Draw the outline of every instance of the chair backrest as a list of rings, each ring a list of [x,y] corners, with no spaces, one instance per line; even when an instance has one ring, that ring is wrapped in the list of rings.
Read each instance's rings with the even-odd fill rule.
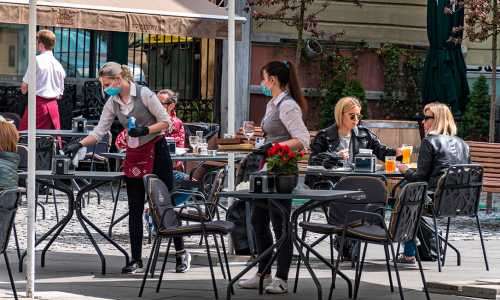
[[[380,177],[366,176],[350,176],[344,177],[335,185],[335,190],[355,190],[362,191],[368,196],[363,199],[352,199],[352,201],[333,202],[330,206],[328,217],[328,222],[331,224],[344,224],[347,213],[351,210],[367,210],[367,205],[373,205],[374,207],[369,210],[373,210],[376,208],[383,208],[385,205],[387,197],[387,190],[384,182]],[[355,217],[353,217],[348,221],[352,222],[356,222]]]
[[[392,213],[389,228],[390,235],[393,241],[398,242],[405,242],[414,240],[418,227],[427,195],[427,183],[423,182],[407,183],[401,190],[396,199]]]
[[[20,120],[21,120],[20,116],[16,113],[8,112],[1,112],[0,115],[4,117],[4,118],[8,120],[12,120],[17,129],[18,127],[19,129]]]
[[[6,251],[9,240],[10,234],[14,221],[15,215],[17,210],[18,202],[18,193],[17,189],[1,190],[0,193],[0,254],[2,254]]]
[[[476,164],[451,165],[438,181],[434,197],[434,209],[436,216],[450,217],[459,216],[476,216],[478,211],[482,186],[483,174],[483,167]]]
[[[226,175],[226,168],[222,168],[219,170],[215,171],[215,176],[212,182],[211,187],[211,188],[208,194],[207,201],[209,204],[206,206],[208,211],[207,211],[212,218],[214,217],[219,203],[220,197],[217,196],[217,193],[221,192],[224,185],[224,183]]]
[[[20,159],[19,162],[18,169],[23,171],[27,170],[28,166],[28,150],[27,146],[22,144],[18,144],[17,147],[17,154],[18,154]]]
[[[149,207],[153,217],[153,220],[157,228],[169,228],[179,226],[179,220],[172,204],[171,195],[165,183],[155,174],[145,175],[143,179],[147,196]]]
[[[55,154],[56,146],[54,137],[50,136],[38,135],[40,136],[36,136],[36,170],[51,170],[52,166],[52,159]],[[26,135],[22,135],[20,139],[19,143],[27,147],[28,141]]]

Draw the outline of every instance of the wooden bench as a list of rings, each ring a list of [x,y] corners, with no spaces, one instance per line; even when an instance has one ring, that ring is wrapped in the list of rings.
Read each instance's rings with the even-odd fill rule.
[[[477,163],[483,166],[484,170],[483,181],[483,192],[487,192],[487,210],[491,209],[492,207],[491,193],[500,193],[500,143],[488,143],[484,142],[466,141],[470,149],[471,159],[473,163]]]

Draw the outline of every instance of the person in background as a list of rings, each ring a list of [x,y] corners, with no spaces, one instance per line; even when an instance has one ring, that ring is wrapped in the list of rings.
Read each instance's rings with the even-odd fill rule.
[[[122,126],[127,128],[132,116],[136,119],[135,127],[130,129],[125,160],[123,166],[127,188],[127,194],[129,209],[129,229],[132,257],[132,261],[122,269],[122,273],[134,273],[143,269],[142,256],[143,224],[143,215],[145,199],[145,189],[142,177],[147,174],[156,174],[172,192],[173,188],[172,162],[166,141],[160,133],[171,125],[170,118],[154,93],[146,87],[135,84],[132,76],[128,67],[114,62],[107,62],[99,71],[99,78],[105,93],[110,96],[105,104],[98,124],[89,135],[77,143],[67,145],[64,153],[70,153],[74,157],[81,147],[94,145],[108,132],[115,118],[119,120]],[[185,250],[182,237],[177,237],[173,239],[176,252],[176,272],[181,273],[188,271],[190,267],[191,255]],[[131,140],[133,137],[137,144]]]
[[[18,184],[18,175],[17,171],[20,158],[17,152],[17,142],[19,138],[18,132],[15,126],[4,118],[5,117],[0,116],[0,190],[3,190],[17,188]]]
[[[267,142],[278,143],[299,150],[309,148],[310,136],[303,120],[303,114],[307,109],[307,104],[300,87],[294,65],[287,61],[271,61],[261,69],[261,88],[264,95],[270,97],[266,107],[266,112],[261,124]],[[270,269],[265,271],[265,268],[270,261],[271,255],[266,256],[259,264],[257,273],[251,278],[239,281],[239,287],[247,289],[258,289],[260,278],[264,276],[263,282],[267,293],[276,294],[288,293],[287,280],[292,258],[293,248],[292,242],[289,237],[284,242],[277,256],[277,269],[275,278],[271,278]],[[262,253],[273,244],[273,238],[270,227],[271,221],[276,240],[282,235],[282,215],[274,211],[270,211],[266,200],[253,202],[251,221],[255,231],[258,255]],[[281,203],[290,214],[291,208],[291,201],[282,201]]]
[[[323,161],[320,156],[323,154],[331,160],[345,161],[352,162],[355,155],[359,153],[359,149],[369,149],[373,150],[373,154],[380,160],[384,161],[386,156],[401,156],[401,149],[392,149],[381,143],[377,136],[369,129],[359,124],[361,117],[361,105],[359,100],[355,97],[345,97],[338,100],[335,106],[334,112],[335,124],[319,131],[319,132],[311,144],[310,165],[321,165]]]
[[[54,56],[52,51],[56,42],[56,36],[52,31],[46,30],[40,30],[37,34],[37,49],[40,53],[36,58],[36,75],[37,79],[36,86],[36,129],[61,129],[59,111],[57,100],[62,97],[64,90],[64,81],[66,74],[62,66]],[[27,130],[28,124],[28,110],[26,106],[19,126],[19,130]],[[27,94],[28,90],[29,73],[27,70],[20,88],[22,94]]]
[[[407,182],[423,181],[428,182],[428,189],[432,191],[436,188],[438,180],[451,165],[460,164],[466,164],[470,163],[470,155],[468,145],[460,138],[456,136],[457,128],[452,114],[448,106],[439,102],[434,102],[426,105],[423,110],[424,114],[423,126],[426,136],[422,141],[419,153],[417,165],[417,169],[409,169],[407,165],[402,164],[398,167]],[[405,243],[403,256],[399,257],[398,261],[402,263],[415,263],[416,245],[414,241]]]

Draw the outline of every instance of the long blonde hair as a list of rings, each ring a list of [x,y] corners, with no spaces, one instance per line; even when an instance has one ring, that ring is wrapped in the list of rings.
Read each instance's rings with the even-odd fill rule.
[[[423,109],[424,113],[429,112],[433,114],[434,119],[431,127],[428,134],[440,135],[444,135],[455,136],[457,133],[457,129],[455,121],[453,116],[448,106],[442,103],[437,102],[433,102],[426,105]]]
[[[355,107],[359,107],[361,110],[361,105],[359,99],[356,99],[358,98],[351,96],[347,96],[349,97],[344,97],[338,100],[338,101],[335,106],[334,115],[336,124],[339,128],[343,123],[343,116],[345,112],[350,110]]]

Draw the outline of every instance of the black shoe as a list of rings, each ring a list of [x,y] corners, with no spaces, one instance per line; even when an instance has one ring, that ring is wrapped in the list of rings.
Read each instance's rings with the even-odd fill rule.
[[[141,260],[137,261],[133,261],[129,263],[129,264],[122,268],[122,273],[125,274],[134,274],[138,272],[143,272],[143,265]]]
[[[183,273],[187,272],[190,268],[191,264],[191,254],[186,251],[183,252],[179,254],[176,254],[176,269],[175,267],[176,273]]]

